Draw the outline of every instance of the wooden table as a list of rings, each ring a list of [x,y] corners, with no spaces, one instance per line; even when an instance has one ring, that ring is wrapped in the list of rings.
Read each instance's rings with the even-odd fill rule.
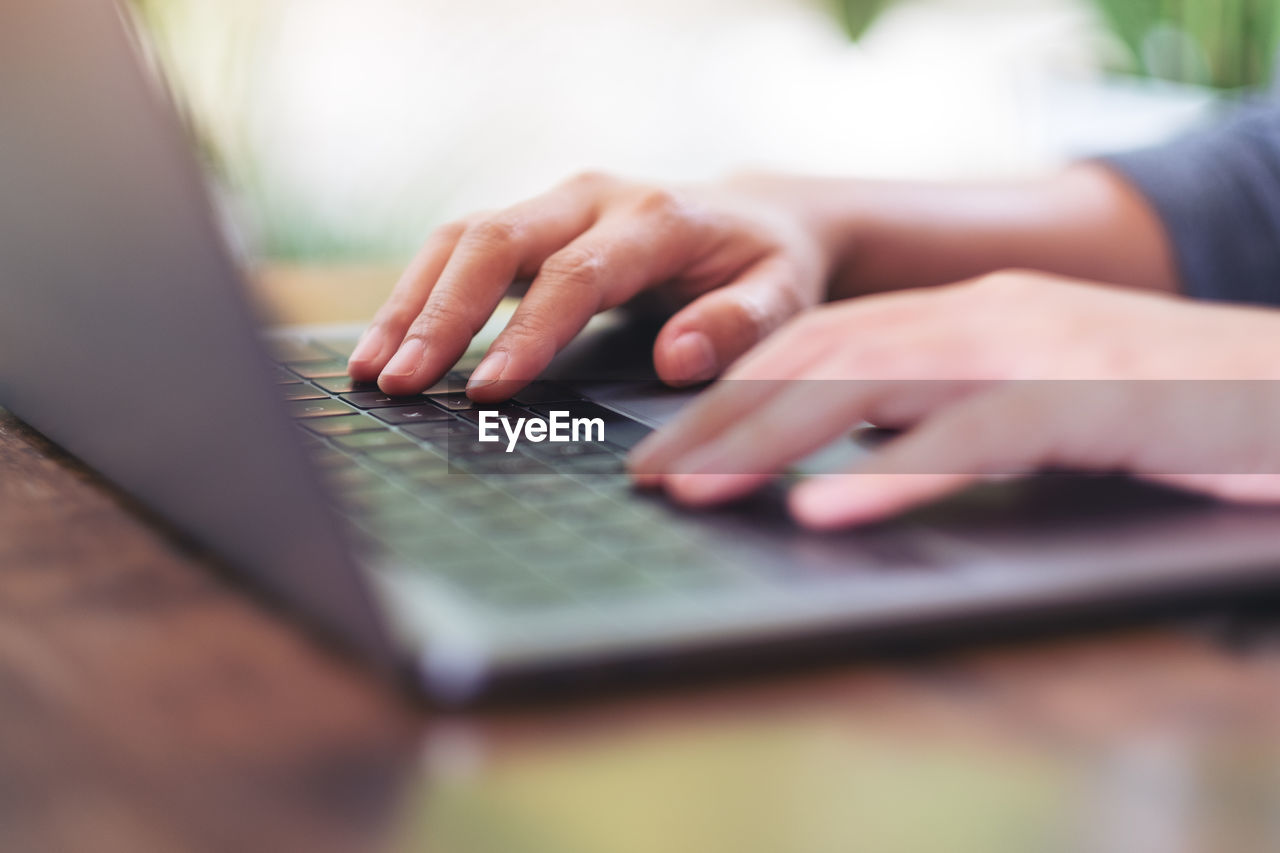
[[[1195,618],[890,660],[852,662],[780,675],[464,715],[433,715],[321,647],[174,544],[106,486],[7,414],[0,413],[0,849],[3,853],[388,850],[645,853],[830,853],[930,850],[1248,851],[1280,849],[1280,646],[1266,610],[1248,617],[1215,611]],[[376,304],[391,278],[365,272],[370,288],[351,288],[351,276],[290,271],[266,279],[265,301],[295,319],[334,320]]]

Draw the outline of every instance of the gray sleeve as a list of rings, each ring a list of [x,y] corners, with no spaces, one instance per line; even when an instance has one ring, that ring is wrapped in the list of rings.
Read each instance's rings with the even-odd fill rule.
[[[1195,298],[1246,303],[1280,305],[1280,107],[1248,108],[1214,129],[1191,135],[1161,147],[1103,158],[1103,162],[1135,185],[1152,204],[1165,225],[1175,251],[1183,292]]]

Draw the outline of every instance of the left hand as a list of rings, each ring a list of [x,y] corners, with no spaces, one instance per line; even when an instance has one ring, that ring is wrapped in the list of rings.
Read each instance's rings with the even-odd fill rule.
[[[1007,272],[956,285],[856,299],[824,306],[794,320],[746,356],[669,426],[635,448],[629,464],[638,483],[663,487],[678,501],[699,506],[740,497],[864,421],[910,429],[853,472],[813,477],[793,488],[790,503],[795,518],[810,528],[833,528],[879,520],[988,477],[1027,473],[1049,466],[1095,471],[1117,471],[1227,499],[1280,502],[1280,381],[1280,321],[1280,311],[1207,305],[1031,273]]]

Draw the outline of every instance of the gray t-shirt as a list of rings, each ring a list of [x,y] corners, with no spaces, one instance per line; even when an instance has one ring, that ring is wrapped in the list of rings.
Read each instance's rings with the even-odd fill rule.
[[[1128,179],[1148,198],[1165,225],[1173,245],[1184,294],[1195,298],[1257,304],[1280,305],[1280,106],[1246,108],[1221,125],[1153,149],[1103,158],[1104,162]]]

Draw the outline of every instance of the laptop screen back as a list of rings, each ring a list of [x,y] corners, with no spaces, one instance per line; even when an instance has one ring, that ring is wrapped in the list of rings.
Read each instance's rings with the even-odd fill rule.
[[[167,99],[140,66],[124,13],[110,0],[6,0],[0,7],[0,403],[290,605],[378,662],[391,664],[390,645],[366,586],[332,518],[279,400],[239,276],[219,238],[201,176]]]

